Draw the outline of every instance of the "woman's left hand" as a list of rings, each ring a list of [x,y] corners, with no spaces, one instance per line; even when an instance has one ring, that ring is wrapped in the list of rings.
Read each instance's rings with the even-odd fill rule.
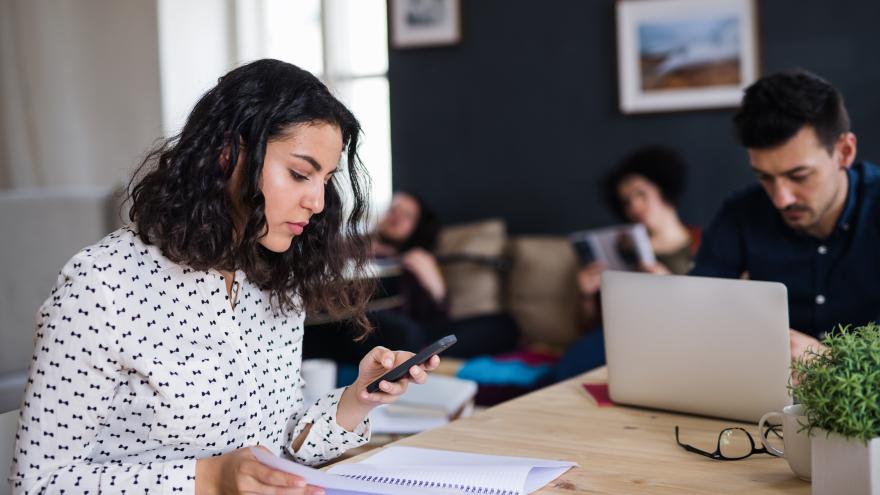
[[[360,361],[358,377],[352,386],[355,390],[358,399],[365,405],[373,406],[395,402],[406,390],[410,380],[420,385],[427,381],[427,372],[436,368],[439,364],[440,358],[435,355],[422,365],[412,365],[407,376],[395,382],[382,381],[379,386],[380,390],[371,394],[366,390],[368,385],[395,367],[403,363],[414,355],[411,351],[393,351],[381,346],[376,346]]]
[[[440,358],[434,354],[425,364],[411,366],[407,377],[395,382],[382,381],[378,392],[370,393],[366,390],[368,385],[398,365],[403,363],[414,355],[411,351],[393,351],[381,346],[376,346],[361,361],[359,365],[359,374],[354,383],[345,390],[337,408],[337,422],[349,431],[353,431],[354,427],[374,408],[382,404],[394,403],[405,392],[410,381],[420,384],[426,383],[427,377],[427,372],[436,369],[440,362]]]

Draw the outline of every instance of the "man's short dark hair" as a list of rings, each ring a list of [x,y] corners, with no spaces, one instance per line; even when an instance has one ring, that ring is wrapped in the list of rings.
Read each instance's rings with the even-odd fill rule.
[[[741,106],[733,119],[738,140],[746,148],[766,149],[778,146],[786,142],[806,125],[813,127],[821,144],[831,153],[840,135],[850,131],[850,120],[841,93],[828,82],[816,75],[804,70],[796,69],[767,76],[758,80],[746,89]]]
[[[625,210],[618,193],[618,187],[624,181],[634,176],[640,176],[652,183],[658,188],[664,201],[673,207],[677,207],[686,185],[687,165],[681,155],[671,148],[657,145],[650,145],[635,150],[623,158],[620,163],[603,178],[601,187],[606,204],[619,218],[627,220]]]

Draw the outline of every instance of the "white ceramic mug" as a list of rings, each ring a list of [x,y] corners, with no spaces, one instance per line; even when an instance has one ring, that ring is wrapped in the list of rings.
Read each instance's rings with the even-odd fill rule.
[[[806,431],[798,431],[803,428],[800,424],[806,424],[806,418],[802,412],[802,404],[785,406],[782,412],[769,412],[761,418],[758,425],[762,444],[770,452],[787,460],[791,469],[799,479],[811,481],[811,441]],[[768,441],[765,435],[765,423],[776,418],[773,424],[779,423],[778,417],[781,417],[783,442],[783,451],[773,447]]]
[[[302,362],[301,373],[305,386],[303,393],[304,398],[307,403],[313,402],[326,394],[336,388],[336,379],[337,371],[335,362],[329,359],[307,359]]]

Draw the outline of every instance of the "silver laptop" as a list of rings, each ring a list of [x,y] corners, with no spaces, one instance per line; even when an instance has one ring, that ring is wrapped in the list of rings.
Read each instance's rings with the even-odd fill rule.
[[[765,412],[780,410],[791,401],[787,389],[790,362],[789,329],[786,287],[780,283],[684,276],[662,276],[639,273],[607,271],[601,277],[601,296],[610,397],[616,403],[634,405],[753,422],[757,422]]]

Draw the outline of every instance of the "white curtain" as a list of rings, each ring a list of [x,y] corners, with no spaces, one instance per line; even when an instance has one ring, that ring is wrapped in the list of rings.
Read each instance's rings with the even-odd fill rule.
[[[157,9],[155,1],[135,0],[0,0],[0,187],[11,188],[80,185],[112,185],[122,183],[150,145],[161,133],[161,107],[158,44]]]

